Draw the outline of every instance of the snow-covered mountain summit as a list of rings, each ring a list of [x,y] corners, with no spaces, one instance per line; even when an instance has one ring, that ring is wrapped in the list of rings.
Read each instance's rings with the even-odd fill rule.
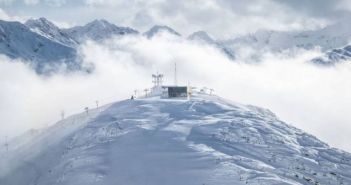
[[[281,121],[270,111],[262,108],[234,103],[216,96],[203,94],[196,94],[189,100],[161,99],[157,97],[122,101],[65,119],[46,129],[28,134],[9,143],[7,152],[3,147],[0,153],[0,184],[19,185],[74,184],[78,185],[95,184],[105,185],[120,184],[136,185],[145,184],[161,185],[229,184],[351,184],[351,154],[332,148],[314,137]]]
[[[101,19],[102,20],[95,20],[83,26],[78,26],[64,30],[67,34],[71,35],[75,40],[79,42],[83,42],[88,39],[90,39],[96,41],[101,41],[101,40],[115,36],[122,35],[134,34],[138,34],[138,31],[128,27],[120,27],[113,24],[105,20]]]
[[[155,36],[156,35],[161,34],[166,32],[167,33],[177,36],[181,36],[180,34],[171,28],[167,26],[156,25],[154,26],[147,31],[143,33],[147,38],[151,38]]]
[[[57,42],[71,47],[75,47],[78,43],[69,35],[56,26],[56,25],[44,18],[40,18],[38,19],[30,19],[26,21],[25,25],[30,28],[33,32],[37,33],[49,39]]]
[[[77,49],[81,43],[88,39],[99,41],[118,35],[137,34],[137,31],[126,27],[119,27],[104,20],[96,20],[84,26],[79,26],[68,29],[61,29],[45,18],[41,18],[37,19],[30,19],[24,24],[18,22],[0,21],[0,53],[14,59],[20,59],[28,63],[40,74],[46,74],[59,70],[57,69],[78,70],[90,71],[81,66],[81,59],[77,54]]]
[[[54,41],[37,33],[32,31],[26,26],[18,22],[0,21],[0,54],[4,54],[11,58],[20,59],[26,60],[31,62],[35,69],[40,72],[49,70],[46,67],[57,65],[65,64],[74,68],[77,64],[74,63],[76,55],[76,50],[70,47]]]
[[[190,40],[199,41],[197,42],[202,42],[210,44],[215,44],[215,40],[208,35],[209,34],[204,31],[199,31],[195,32],[188,36],[188,39]]]

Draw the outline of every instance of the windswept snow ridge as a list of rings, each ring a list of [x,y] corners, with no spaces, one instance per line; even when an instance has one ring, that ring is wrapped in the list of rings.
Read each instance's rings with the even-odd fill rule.
[[[156,97],[143,99],[121,101],[102,108],[68,118],[59,122],[53,126],[43,130],[29,133],[9,143],[9,150],[2,149],[0,153],[0,184],[13,185],[25,185],[70,184],[80,185],[95,184],[106,185],[119,184],[138,185],[143,184],[182,185],[256,184],[351,184],[351,154],[332,148],[316,138],[279,120],[273,113],[266,109],[229,102],[219,97],[197,94],[190,100],[178,100],[160,99]]]

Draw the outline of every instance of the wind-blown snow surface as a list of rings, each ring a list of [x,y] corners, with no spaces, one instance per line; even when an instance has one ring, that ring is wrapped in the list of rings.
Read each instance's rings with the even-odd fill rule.
[[[13,185],[36,185],[59,184],[81,185],[96,184],[104,185],[121,184],[135,185],[146,184],[160,185],[177,184],[189,185],[200,184],[212,185],[239,184],[351,184],[351,154],[330,147],[316,138],[279,120],[275,115],[268,110],[252,106],[248,106],[230,102],[216,96],[202,95],[197,95],[190,100],[174,100],[154,98],[121,101],[89,112],[73,116],[61,121],[49,128],[39,131],[32,131],[10,142],[8,151],[1,150],[0,173],[0,184]]]

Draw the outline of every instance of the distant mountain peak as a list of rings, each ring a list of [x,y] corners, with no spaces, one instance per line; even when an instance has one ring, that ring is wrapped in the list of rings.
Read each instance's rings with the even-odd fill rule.
[[[32,20],[28,22],[29,26],[27,26],[19,22],[0,21],[0,54],[3,54],[11,58],[20,58],[29,62],[31,62],[31,66],[39,73],[51,72],[51,69],[49,65],[58,66],[64,63],[71,69],[70,67],[75,68],[77,64],[74,63],[76,59],[76,51],[75,49],[64,44],[64,37],[56,26],[47,26],[47,24],[41,25],[42,21],[46,21],[42,19],[43,20]]]
[[[174,35],[179,36],[181,36],[181,34],[180,34],[173,29],[167,26],[163,25],[155,25],[143,34],[144,35],[149,38],[151,38],[158,34],[162,32],[167,32]]]
[[[325,55],[312,59],[311,61],[316,64],[327,66],[332,66],[339,63],[351,60],[351,45],[347,45],[341,48],[336,48],[328,51],[323,54]]]
[[[37,19],[32,18],[27,20],[25,23],[25,25],[31,29],[31,30],[36,28],[47,29],[55,30],[57,31],[61,29],[55,25],[55,24],[43,17],[41,17]]]
[[[102,28],[114,27],[117,26],[113,24],[104,19],[95,19],[95,20],[91,22],[86,24],[85,26],[89,27],[90,26],[94,26]]]
[[[41,17],[42,18],[34,19],[32,18],[26,21],[25,24],[30,30],[49,39],[67,46],[73,47],[77,44],[72,38],[53,23],[45,18]]]
[[[23,24],[19,22],[9,21],[4,21],[0,20],[0,54],[3,54],[11,58],[19,58],[29,62],[33,68],[40,74],[54,72],[60,65],[65,64],[68,70],[81,70],[79,55],[77,55],[77,46],[81,43],[88,39],[96,41],[100,41],[117,35],[137,34],[139,32],[129,27],[119,27],[103,19],[97,19],[83,26],[78,26],[67,29],[61,29],[53,23],[42,16],[41,18],[32,18],[28,20]]]
[[[207,32],[203,31],[198,31],[193,33],[187,38],[190,40],[204,41],[208,43],[215,43],[215,41],[209,36]]]
[[[47,25],[53,27],[58,27],[51,22],[45,18],[43,17],[41,17],[37,19],[31,18],[26,21],[25,24],[25,25],[29,26],[27,25],[38,24]]]
[[[70,35],[73,36],[76,41],[82,42],[87,39],[90,39],[96,41],[100,41],[113,36],[117,35],[138,34],[139,32],[131,28],[127,27],[120,27],[103,19],[97,19],[91,22],[90,22],[83,26],[78,26],[64,30]]]

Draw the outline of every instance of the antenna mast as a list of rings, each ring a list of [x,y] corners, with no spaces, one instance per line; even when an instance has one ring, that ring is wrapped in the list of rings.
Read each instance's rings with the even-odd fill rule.
[[[62,110],[61,113],[61,119],[64,120],[65,114],[64,110]]]
[[[9,145],[7,139],[7,135],[5,138],[5,144],[6,150],[8,153],[8,147]]]
[[[177,85],[177,64],[175,61],[174,70],[174,81],[176,87]]]

